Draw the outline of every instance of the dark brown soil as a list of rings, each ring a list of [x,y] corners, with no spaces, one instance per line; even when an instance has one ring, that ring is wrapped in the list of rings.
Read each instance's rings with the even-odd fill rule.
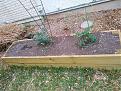
[[[66,55],[87,55],[104,54],[114,54],[117,50],[117,49],[121,48],[119,41],[119,37],[117,36],[112,35],[110,32],[104,32],[106,33],[102,32],[97,32],[98,33],[95,33],[96,38],[97,36],[97,42],[87,48],[81,48],[77,45],[77,41],[78,41],[76,37],[69,36],[55,37],[53,39],[53,43],[47,46],[38,46],[35,41],[31,40],[29,40],[25,42],[21,42],[14,45],[8,52],[6,56],[49,56]]]

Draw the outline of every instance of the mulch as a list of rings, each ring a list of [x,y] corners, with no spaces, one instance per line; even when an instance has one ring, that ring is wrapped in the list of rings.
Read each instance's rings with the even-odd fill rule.
[[[110,32],[97,32],[93,34],[97,37],[97,42],[90,46],[86,48],[80,48],[78,45],[78,41],[76,37],[74,36],[67,36],[53,37],[53,43],[49,44],[51,45],[45,46],[38,46],[35,41],[31,40],[23,41],[24,42],[19,42],[10,48],[11,49],[7,52],[6,56],[52,56],[69,55],[87,55],[104,54],[113,54],[120,48],[121,48],[119,40],[119,37],[115,35],[111,35],[113,34]]]

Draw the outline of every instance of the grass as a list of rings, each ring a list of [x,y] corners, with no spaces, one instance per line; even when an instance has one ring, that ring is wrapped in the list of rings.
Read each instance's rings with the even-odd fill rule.
[[[121,91],[121,70],[97,70],[90,68],[83,68],[79,67],[75,68],[70,68],[58,67],[60,68],[52,67],[48,67],[50,68],[44,67],[40,67],[36,66],[32,67],[16,66],[10,66],[6,69],[4,69],[1,65],[0,70],[0,91]]]

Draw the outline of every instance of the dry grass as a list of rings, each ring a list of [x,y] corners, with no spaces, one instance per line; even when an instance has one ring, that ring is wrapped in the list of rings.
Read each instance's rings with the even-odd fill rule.
[[[22,30],[19,25],[15,24],[2,24],[4,25],[0,25],[0,51],[5,51],[12,42],[18,40],[19,35],[21,34]]]
[[[0,43],[12,42],[13,41],[17,40],[17,37],[21,34],[22,30],[19,25],[15,24],[4,24],[6,25],[1,25],[0,28]]]
[[[24,25],[20,25],[11,23],[12,24],[6,24],[0,25],[0,51],[4,51],[8,48],[9,44],[10,46],[12,42],[22,39],[24,39],[24,37],[28,36],[28,35],[36,32],[36,31],[35,27],[30,25],[28,26]]]

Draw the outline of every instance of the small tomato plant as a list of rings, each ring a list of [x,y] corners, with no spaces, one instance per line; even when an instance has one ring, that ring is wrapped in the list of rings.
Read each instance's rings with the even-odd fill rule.
[[[46,29],[43,28],[41,31],[36,33],[33,39],[37,42],[38,45],[46,45],[50,44],[51,40],[50,36],[48,35]]]
[[[79,39],[79,46],[82,47],[87,47],[92,44],[96,42],[96,40],[97,40],[95,36],[88,31],[88,30],[87,28],[84,32],[80,32],[76,33],[76,35]]]

